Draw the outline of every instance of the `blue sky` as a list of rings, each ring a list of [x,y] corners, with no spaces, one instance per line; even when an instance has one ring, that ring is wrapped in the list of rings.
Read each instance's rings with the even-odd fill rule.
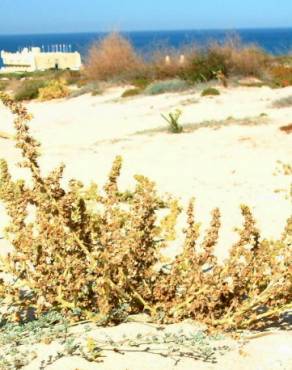
[[[292,0],[0,0],[0,34],[19,33],[81,32],[94,31],[153,30],[219,28],[231,29],[242,28],[275,27],[292,27]]]

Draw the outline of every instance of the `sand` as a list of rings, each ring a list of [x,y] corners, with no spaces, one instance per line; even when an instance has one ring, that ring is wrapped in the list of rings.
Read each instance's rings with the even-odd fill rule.
[[[154,96],[140,96],[124,99],[120,97],[124,88],[111,88],[102,95],[94,97],[87,95],[72,99],[41,103],[37,102],[29,103],[28,107],[34,116],[31,127],[33,133],[42,143],[42,167],[46,173],[62,161],[66,164],[64,182],[73,177],[88,183],[95,180],[100,186],[104,183],[114,157],[119,154],[123,156],[124,162],[120,183],[122,189],[132,188],[134,184],[133,175],[139,173],[144,174],[156,182],[160,194],[171,193],[185,206],[191,197],[196,197],[197,218],[202,222],[202,228],[207,227],[211,210],[216,207],[220,208],[222,215],[222,228],[216,253],[223,259],[227,256],[229,248],[237,237],[233,227],[241,226],[240,203],[249,204],[265,238],[277,238],[281,235],[287,219],[291,214],[292,206],[289,198],[291,175],[284,174],[278,161],[292,164],[292,136],[280,131],[279,127],[292,123],[292,108],[272,109],[272,101],[292,95],[292,87],[280,89],[241,87],[224,89],[220,87],[221,96],[202,98],[198,91]],[[176,367],[167,359],[146,354],[109,355],[102,364],[93,364],[81,359],[64,358],[47,368],[51,370],[56,369],[80,370],[99,369],[143,370],[148,369],[262,369],[267,370],[292,369],[291,340],[291,333],[277,333],[248,342],[241,356],[236,348],[224,356],[217,365],[198,363],[185,359]],[[183,112],[181,123],[197,125],[199,129],[177,135],[154,130],[166,125],[160,114],[166,114],[178,108]],[[14,166],[20,157],[11,140],[0,139],[1,156],[8,160],[14,176],[26,176],[25,171]],[[0,130],[6,133],[13,133],[10,114],[0,104]],[[221,127],[199,127],[200,122],[227,120]],[[0,208],[0,230],[7,221],[4,210]],[[180,247],[180,235],[178,241],[173,244],[169,253],[174,255]],[[253,125],[242,125],[238,120],[244,118],[252,118]],[[7,250],[7,243],[0,239],[2,251]],[[131,330],[137,332],[139,328],[132,325]],[[111,330],[121,331],[119,327]]]
[[[275,174],[279,165],[277,161],[292,163],[292,136],[279,130],[280,126],[291,123],[292,108],[272,109],[271,104],[274,100],[291,95],[292,88],[279,89],[242,87],[225,89],[221,88],[221,96],[203,98],[196,92],[121,99],[122,88],[113,88],[101,96],[93,97],[86,95],[78,98],[44,103],[31,103],[27,106],[34,116],[31,126],[34,136],[41,141],[43,155],[41,161],[44,171],[48,172],[62,161],[66,164],[65,181],[70,178],[77,178],[87,183],[94,181],[103,186],[115,155],[123,155],[124,163],[120,184],[123,190],[134,186],[133,176],[138,173],[144,174],[156,182],[160,194],[169,193],[180,199],[184,206],[192,196],[196,198],[197,215],[204,227],[208,223],[211,210],[216,207],[220,208],[222,215],[222,227],[218,252],[224,257],[227,249],[235,238],[234,227],[241,225],[240,204],[248,204],[252,209],[264,236],[276,238],[280,236],[287,219],[291,213],[291,202],[288,198],[291,177],[281,173]],[[165,133],[150,133],[146,131],[166,125],[160,114],[166,114],[179,107],[183,112],[181,122],[197,124],[206,120],[223,120],[231,116],[230,125],[218,129],[202,128],[194,132],[177,135]],[[19,160],[18,151],[14,149],[12,142],[0,138],[1,156],[7,158],[15,175],[23,175],[23,171],[13,165]],[[0,106],[1,130],[9,133],[13,133],[10,114]],[[238,126],[235,120],[252,116],[258,124],[253,126]],[[268,117],[258,117],[265,112]],[[0,227],[5,222],[2,217]],[[144,130],[144,134],[135,134]]]

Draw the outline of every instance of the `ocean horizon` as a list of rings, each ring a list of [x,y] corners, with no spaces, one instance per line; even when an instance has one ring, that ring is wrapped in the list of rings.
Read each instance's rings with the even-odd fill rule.
[[[270,53],[275,55],[284,54],[288,54],[292,49],[292,28],[247,28],[243,29],[222,29],[214,30],[210,29],[194,30],[140,31],[129,31],[120,33],[128,38],[139,52],[146,54],[155,48],[160,46],[178,48],[190,44],[196,44],[203,46],[212,41],[222,42],[230,37],[235,35],[239,37],[243,44],[255,44]],[[69,50],[80,52],[84,59],[91,44],[104,36],[107,32],[80,32],[78,33],[55,33],[33,34],[25,34],[19,35],[15,34],[7,35],[0,35],[0,50],[15,52],[24,48],[36,46],[40,47],[45,51],[53,50],[56,45],[64,46]],[[2,61],[0,57],[0,65],[2,65]]]

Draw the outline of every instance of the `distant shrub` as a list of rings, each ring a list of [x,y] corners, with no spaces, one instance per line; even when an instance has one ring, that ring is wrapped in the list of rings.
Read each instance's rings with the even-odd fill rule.
[[[132,89],[128,89],[123,92],[122,97],[123,98],[125,98],[135,96],[140,94],[141,93],[141,89],[137,88],[130,88]]]
[[[90,80],[107,80],[122,74],[128,73],[132,74],[135,71],[143,68],[143,64],[142,59],[139,58],[129,41],[117,33],[112,33],[96,44],[93,45],[89,51],[89,55],[85,64],[85,68],[84,72],[86,77]]]
[[[60,80],[52,80],[45,86],[39,89],[39,99],[42,101],[50,100],[54,99],[58,99],[66,97],[69,95],[69,90],[64,81]]]
[[[218,91],[216,88],[209,87],[209,88],[204,89],[201,94],[201,96],[215,96],[220,95],[219,89]]]
[[[267,65],[268,57],[261,49],[254,45],[246,46],[241,45],[240,41],[236,39],[232,39],[223,44],[213,43],[208,46],[206,50],[202,50],[193,60],[192,67],[186,76],[196,82],[199,81],[208,81],[219,75],[224,76],[224,85],[227,81],[226,79],[228,75],[254,76],[258,77],[262,75]]]
[[[102,90],[98,83],[92,82],[93,83],[88,83],[82,86],[77,89],[70,92],[70,97],[74,98],[77,97],[87,94],[92,94],[90,95],[94,96],[102,94]]]
[[[225,70],[221,71],[230,75],[250,76],[261,77],[267,66],[269,58],[265,52],[256,45],[242,45],[239,39],[235,37],[226,41],[224,44],[214,43],[209,46],[209,53],[216,56],[221,59],[223,65]]]
[[[175,50],[170,50],[162,48],[153,52],[151,59],[150,66],[152,70],[153,75],[156,80],[173,79],[178,78],[181,74],[183,67],[179,62],[179,51]]]
[[[272,107],[275,108],[283,108],[292,107],[292,95],[285,97],[277,100],[272,103]]]
[[[82,79],[82,75],[80,71],[65,71],[62,76],[62,79],[65,80],[67,85],[75,85],[79,84],[80,80]]]
[[[189,84],[185,81],[180,79],[170,79],[172,80],[159,81],[151,83],[145,90],[145,94],[150,95],[154,95],[161,94],[169,92],[177,92],[185,90],[189,88]]]
[[[134,86],[140,89],[144,89],[151,83],[151,79],[146,77],[136,77],[138,78],[134,78],[131,82]]]
[[[181,133],[183,130],[182,126],[178,123],[180,116],[181,118],[182,112],[178,109],[173,113],[169,113],[168,116],[166,116],[162,114],[162,116],[166,121],[169,125],[169,131],[172,133]]]
[[[19,101],[30,100],[38,98],[39,94],[39,89],[44,87],[46,85],[45,81],[41,80],[25,80],[20,86],[17,90],[14,97],[16,101]]]
[[[292,84],[292,67],[290,66],[281,65],[277,65],[272,67],[269,71],[272,81],[277,85],[275,86],[284,87],[291,86]]]
[[[214,79],[219,72],[227,76],[227,70],[225,58],[219,53],[217,53],[213,50],[208,50],[200,53],[195,56],[191,63],[191,66],[187,70],[182,72],[182,77],[188,80],[195,82],[205,82]]]

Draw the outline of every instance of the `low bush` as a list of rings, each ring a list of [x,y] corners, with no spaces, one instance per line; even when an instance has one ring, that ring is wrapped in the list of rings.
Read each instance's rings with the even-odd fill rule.
[[[202,51],[193,58],[190,65],[188,69],[182,71],[181,75],[184,79],[189,80],[193,82],[204,82],[209,81],[215,78],[218,73],[223,73],[221,74],[227,75],[227,70],[225,58],[221,54],[216,52],[212,50],[207,49],[206,51]]]
[[[93,96],[94,96],[102,94],[102,89],[98,83],[94,82],[90,83],[88,83],[82,86],[75,90],[72,90],[70,93],[70,97],[78,97],[82,95],[89,94],[90,94]]]
[[[64,80],[65,81],[67,85],[78,85],[82,79],[82,73],[79,71],[67,70],[69,71],[65,71],[61,76],[62,80]]]
[[[156,80],[173,79],[181,77],[183,78],[183,73],[189,65],[189,61],[188,57],[190,56],[191,50],[191,46],[188,52],[174,49],[160,48],[154,51],[152,55],[150,60],[149,67],[152,72],[153,76]],[[183,60],[181,59],[183,54]]]
[[[125,75],[128,73],[131,75],[140,70],[145,66],[142,60],[136,53],[129,41],[120,35],[115,33],[112,33],[96,44],[93,45],[89,51],[84,71],[85,76],[90,80],[107,80],[121,75]]]
[[[212,43],[204,49],[198,50],[191,58],[181,71],[180,76],[188,80],[196,82],[204,82],[212,80],[216,77],[221,81],[224,86],[228,86],[227,77],[231,75],[248,76],[262,76],[268,64],[269,58],[262,50],[255,46],[244,46],[238,41],[234,40],[230,40],[222,44],[216,43]]]
[[[123,98],[125,98],[135,96],[140,94],[141,93],[141,89],[137,88],[130,88],[132,89],[128,89],[123,92],[122,97]]]
[[[133,85],[139,89],[143,89],[143,90],[153,81],[149,78],[145,77],[135,77],[131,82]]]
[[[191,44],[180,49],[172,49],[160,47],[149,56],[145,56],[144,59],[138,55],[129,41],[123,37],[114,33],[106,37],[91,48],[85,64],[85,68],[84,73],[88,81],[97,80],[109,80],[127,82],[133,83],[134,80],[138,80],[142,75],[142,84],[136,87],[143,88],[151,81],[156,80],[175,79],[179,78],[191,82],[207,82],[221,75],[220,80],[226,87],[228,83],[228,77],[233,75],[245,77],[250,76],[261,78],[266,76],[274,58],[268,55],[256,45],[252,44],[245,45],[236,37],[230,39],[223,43],[212,42],[203,49]]]
[[[291,86],[292,84],[292,68],[291,66],[279,65],[273,66],[275,67],[270,68],[269,72],[271,80],[279,87],[284,87]]]
[[[201,96],[216,96],[220,95],[220,94],[219,90],[215,88],[210,87],[205,89],[204,89],[201,94]]]
[[[37,316],[52,311],[59,312],[72,321],[83,319],[92,320],[100,324],[121,322],[130,314],[146,312],[157,322],[164,323],[175,322],[189,318],[206,323],[211,328],[236,329],[260,327],[279,318],[292,307],[292,274],[291,269],[292,247],[292,216],[288,221],[282,236],[279,240],[266,240],[261,236],[251,212],[247,206],[240,206],[244,222],[238,240],[230,249],[229,257],[224,264],[219,263],[214,253],[221,227],[220,211],[216,208],[212,213],[210,225],[204,237],[200,238],[200,225],[195,218],[194,201],[190,201],[187,211],[187,222],[182,252],[171,261],[167,261],[160,255],[168,240],[175,238],[175,229],[177,218],[181,210],[177,200],[169,198],[163,199],[158,198],[154,182],[142,176],[136,176],[136,188],[127,197],[119,190],[118,180],[121,169],[121,158],[117,157],[102,192],[94,184],[88,188],[76,180],[71,180],[65,189],[61,184],[64,166],[59,167],[44,177],[39,166],[39,144],[30,134],[28,124],[31,117],[22,105],[13,101],[6,95],[0,92],[0,99],[16,115],[15,122],[17,148],[21,149],[24,161],[21,165],[31,172],[31,181],[16,180],[11,176],[5,159],[1,161],[0,188],[0,198],[6,207],[10,220],[6,233],[14,248],[13,252],[1,260],[0,298],[2,306],[7,308],[1,319],[24,321],[28,314]],[[161,207],[168,213],[161,222],[159,216]],[[33,208],[34,219],[28,218]]]
[[[212,43],[209,47],[209,53],[216,55],[219,60],[221,59],[221,62],[225,69],[221,71],[226,74],[231,75],[238,75],[243,77],[248,76],[261,77],[264,73],[270,61],[270,57],[261,49],[255,45],[242,45],[239,39],[235,37],[228,40],[224,44],[216,43]]]
[[[171,92],[178,92],[183,91],[189,88],[190,86],[186,81],[179,79],[170,79],[172,80],[159,81],[151,83],[144,91],[146,95],[154,95],[166,93]]]
[[[45,87],[46,83],[45,81],[41,80],[25,80],[16,91],[14,97],[16,101],[19,101],[30,100],[38,98],[39,94],[39,89]]]
[[[52,80],[45,86],[39,89],[39,99],[42,101],[50,100],[54,99],[58,99],[66,97],[69,95],[69,90],[64,81],[58,80]]]

